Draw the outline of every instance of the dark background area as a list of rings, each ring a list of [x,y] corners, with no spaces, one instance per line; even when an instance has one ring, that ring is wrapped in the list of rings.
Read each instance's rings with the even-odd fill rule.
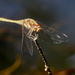
[[[56,45],[58,44],[53,44],[52,40],[45,34],[42,32],[39,33],[39,40],[38,40],[43,51],[47,59],[50,66],[51,70],[54,75],[75,75],[75,0],[0,0],[0,17],[2,17],[10,19],[18,20],[22,19],[31,18],[38,21],[43,23],[50,27],[51,27],[64,33],[69,37],[69,41],[67,43],[63,43]],[[34,48],[34,52],[33,56],[31,56],[27,51],[25,55],[22,55],[21,50],[21,43],[22,37],[21,30],[21,26],[17,24],[8,23],[2,22],[0,22],[0,75],[35,75],[47,75],[47,72],[44,72],[44,64],[40,55],[34,43],[33,44]]]

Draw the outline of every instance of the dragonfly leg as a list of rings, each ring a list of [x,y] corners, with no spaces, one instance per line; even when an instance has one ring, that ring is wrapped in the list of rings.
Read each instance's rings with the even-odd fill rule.
[[[33,35],[32,32],[33,34],[33,30],[30,30],[27,35],[27,37],[33,40],[36,40],[38,38],[38,34]]]

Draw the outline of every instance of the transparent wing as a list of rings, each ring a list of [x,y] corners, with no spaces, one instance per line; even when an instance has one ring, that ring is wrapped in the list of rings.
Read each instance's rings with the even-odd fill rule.
[[[25,55],[26,49],[25,37],[24,28],[25,28],[23,24],[22,27],[22,44],[21,47],[22,45],[21,49],[23,55],[24,53]]]
[[[24,27],[24,25],[22,25],[22,46],[21,50],[24,55],[26,51],[29,51],[30,54],[33,55],[33,50],[32,39],[30,39],[26,36],[29,31],[29,30]]]
[[[29,39],[27,36],[26,38],[26,42],[27,48],[30,54],[33,55],[33,48],[32,39]]]
[[[47,34],[48,34],[55,44],[58,44],[62,42],[67,42],[68,40],[68,36],[65,34],[59,31],[49,27],[39,22],[38,22],[41,26],[42,30]]]

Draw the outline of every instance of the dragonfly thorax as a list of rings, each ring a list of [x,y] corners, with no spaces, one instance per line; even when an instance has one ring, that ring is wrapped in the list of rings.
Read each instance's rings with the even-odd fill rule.
[[[42,29],[41,28],[39,24],[35,21],[32,19],[25,19],[25,27],[28,29],[33,29],[33,31],[38,32]]]

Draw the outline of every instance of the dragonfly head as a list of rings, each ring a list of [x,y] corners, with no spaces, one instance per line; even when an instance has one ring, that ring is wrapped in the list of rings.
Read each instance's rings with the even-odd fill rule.
[[[35,32],[39,32],[41,30],[41,26],[39,24],[35,24],[37,25],[34,25],[34,30]]]

